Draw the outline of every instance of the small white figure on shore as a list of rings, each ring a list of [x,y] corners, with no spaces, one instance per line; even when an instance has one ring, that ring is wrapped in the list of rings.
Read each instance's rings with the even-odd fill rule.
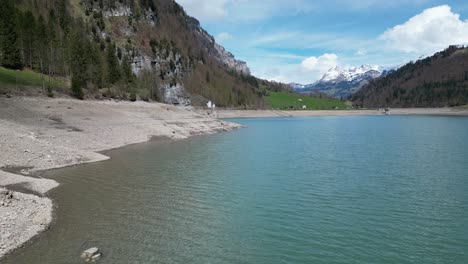
[[[213,102],[209,101],[208,100],[207,107],[211,109],[212,107],[212,103]]]
[[[307,109],[307,107],[308,106],[304,105],[303,104],[302,109]]]

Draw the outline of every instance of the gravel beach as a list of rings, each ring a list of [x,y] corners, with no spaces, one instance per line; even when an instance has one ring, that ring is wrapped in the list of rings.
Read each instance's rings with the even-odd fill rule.
[[[39,233],[47,228],[52,220],[53,205],[46,193],[59,185],[53,180],[40,178],[37,171],[109,159],[99,152],[132,144],[145,142],[154,137],[161,137],[173,139],[182,139],[195,135],[208,134],[240,128],[239,125],[211,118],[206,111],[195,111],[189,107],[180,107],[156,103],[136,102],[94,101],[83,101],[61,98],[55,99],[45,98],[16,97],[12,98],[0,98],[0,193],[6,193],[0,196],[0,258],[12,250],[20,246]],[[2,203],[7,193],[13,197],[6,202]]]

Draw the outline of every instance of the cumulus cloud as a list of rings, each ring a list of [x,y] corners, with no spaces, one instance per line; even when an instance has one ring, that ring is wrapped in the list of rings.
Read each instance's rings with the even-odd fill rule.
[[[403,24],[394,27],[384,32],[379,38],[385,42],[389,48],[405,52],[417,52],[422,53],[435,52],[443,49],[450,45],[459,44],[464,44],[468,43],[468,20],[464,21],[460,19],[460,15],[452,12],[450,6],[443,5],[425,10],[421,13],[411,18]]]
[[[271,57],[267,57],[257,61],[253,61],[254,69],[253,74],[261,78],[287,83],[292,82],[296,82],[304,84],[310,84],[321,78],[329,69],[339,65],[339,60],[336,54],[325,53],[319,56],[313,56],[303,59],[296,63],[285,63],[281,58]],[[298,59],[303,57],[296,55]],[[264,61],[266,58],[267,62]]]
[[[177,4],[178,3],[187,11],[189,15],[193,16],[198,19],[205,21],[216,20],[225,18],[228,14],[227,7],[228,0],[177,0]]]
[[[335,54],[326,53],[318,57],[313,56],[309,57],[302,61],[301,65],[303,68],[305,70],[312,73],[322,75],[327,72],[330,68],[332,68],[338,64],[338,56]]]
[[[217,43],[221,44],[226,41],[230,39],[232,39],[233,36],[230,34],[226,32],[223,32],[219,34],[215,37]]]

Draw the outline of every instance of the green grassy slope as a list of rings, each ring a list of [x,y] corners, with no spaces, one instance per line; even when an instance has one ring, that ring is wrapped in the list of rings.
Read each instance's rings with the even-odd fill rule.
[[[42,75],[36,72],[28,70],[19,71],[7,69],[3,67],[0,67],[0,86],[14,87],[18,86],[19,87],[31,86],[34,87],[41,87],[44,79],[44,85],[47,87],[49,83],[49,79],[47,75]],[[56,88],[65,88],[68,86],[66,81],[64,79],[52,77],[50,83],[51,87]]]
[[[265,98],[269,107],[273,109],[302,109],[303,105],[307,106],[307,110],[328,110],[333,109],[336,107],[339,109],[346,109],[347,107],[345,103],[339,100],[333,99],[319,98],[311,97],[293,93],[283,92],[272,92]]]

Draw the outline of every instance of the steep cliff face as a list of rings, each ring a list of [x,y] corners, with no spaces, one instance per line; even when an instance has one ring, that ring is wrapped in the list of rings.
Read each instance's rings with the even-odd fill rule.
[[[235,59],[234,55],[231,53],[226,51],[224,47],[221,46],[216,43],[214,43],[216,51],[217,51],[216,58],[226,65],[227,67],[245,75],[249,75],[251,74],[246,62]]]
[[[202,105],[211,100],[219,106],[246,108],[257,108],[266,106],[264,98],[270,90],[282,89],[282,85],[258,79],[251,75],[246,63],[238,60],[215,41],[200,25],[196,19],[187,15],[181,6],[172,0],[5,0],[9,5],[2,9],[9,19],[4,19],[0,16],[1,21],[9,21],[10,42],[5,46],[15,51],[14,62],[19,68],[25,67],[36,72],[67,80],[70,85],[57,88],[43,83],[42,87],[51,97],[56,93],[67,93],[79,99],[96,98],[114,98],[126,100],[155,100],[167,103],[188,105],[193,104]],[[5,60],[0,56],[0,64],[9,67]]]
[[[237,60],[233,54],[225,50],[225,48],[218,44],[215,40],[213,36],[212,36],[201,27],[199,21],[194,18],[190,17],[189,16],[188,21],[190,25],[190,29],[198,34],[201,40],[205,45],[208,51],[209,55],[215,58],[230,69],[236,71],[237,73],[241,73],[245,75],[250,75],[250,70],[248,67],[246,62],[239,60]]]
[[[50,14],[57,14],[56,7],[63,6],[64,14],[70,16],[69,28],[63,28],[64,41],[67,41],[66,32],[74,32],[76,26],[83,27],[81,35],[86,34],[92,46],[100,46],[101,53],[96,60],[105,61],[108,50],[113,49],[123,68],[124,58],[128,58],[131,71],[136,77],[136,82],[123,85],[118,82],[96,82],[92,85],[85,85],[84,90],[97,86],[94,91],[112,86],[113,96],[119,93],[127,98],[134,90],[138,96],[155,99],[167,103],[189,105],[194,97],[199,104],[209,100],[215,101],[221,106],[255,107],[262,104],[263,98],[257,83],[244,76],[250,76],[250,71],[245,62],[237,60],[232,54],[216,43],[214,38],[203,29],[198,20],[187,15],[183,9],[173,0],[49,0],[39,7],[38,14],[45,14],[45,20],[50,19]],[[32,0],[22,0],[22,10],[33,9],[37,4]],[[105,66],[100,72],[111,70]]]

